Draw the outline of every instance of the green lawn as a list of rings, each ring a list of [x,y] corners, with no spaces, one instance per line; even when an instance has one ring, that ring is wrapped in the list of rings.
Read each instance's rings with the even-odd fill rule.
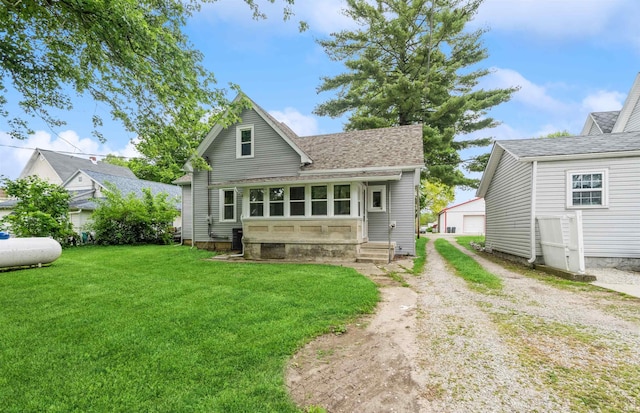
[[[455,269],[457,274],[467,281],[468,284],[475,289],[482,291],[498,291],[502,289],[502,282],[500,278],[488,272],[476,261],[459,250],[453,245],[443,238],[440,238],[435,241],[434,245],[439,254]]]
[[[284,367],[288,358],[309,339],[372,309],[379,298],[377,290],[372,282],[349,268],[314,265],[238,263],[203,261],[212,254],[186,247],[166,246],[142,246],[138,247],[86,247],[64,250],[62,257],[48,268],[0,273],[0,402],[3,412],[43,411],[56,412],[84,411],[156,412],[296,412],[296,408],[288,397],[284,384]]]
[[[429,239],[423,236],[423,237],[416,239],[416,257],[413,261],[413,265],[412,272],[415,275],[421,275],[424,269],[426,262],[426,245]]]

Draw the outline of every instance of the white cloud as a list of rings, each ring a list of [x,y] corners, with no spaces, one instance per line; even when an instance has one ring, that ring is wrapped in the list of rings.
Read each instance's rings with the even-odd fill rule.
[[[72,129],[59,133],[56,137],[45,131],[37,131],[24,140],[13,139],[6,133],[0,131],[0,175],[10,179],[16,179],[31,156],[35,148],[45,149],[63,152],[86,158],[90,155],[105,155],[110,153],[121,156],[132,157],[140,155],[131,142],[127,143],[124,148],[114,149],[91,138],[82,138]]]
[[[533,33],[542,37],[555,38],[594,36],[605,32],[619,23],[621,15],[625,15],[630,10],[638,11],[634,0],[486,0],[480,7],[475,22],[488,26],[493,30],[515,31]]]
[[[483,80],[481,86],[489,88],[505,88],[518,86],[521,89],[513,94],[512,101],[518,102],[532,109],[554,113],[567,111],[571,106],[551,96],[545,86],[535,84],[527,79],[518,72],[510,69],[497,68],[493,68],[492,73]]]
[[[269,113],[279,121],[284,123],[300,136],[309,136],[318,134],[318,120],[312,115],[307,116],[302,114],[296,109],[291,107],[287,107],[282,111],[269,111]]]
[[[622,107],[626,98],[626,94],[615,91],[610,91],[601,90],[589,95],[582,100],[582,107],[588,112],[620,110]]]

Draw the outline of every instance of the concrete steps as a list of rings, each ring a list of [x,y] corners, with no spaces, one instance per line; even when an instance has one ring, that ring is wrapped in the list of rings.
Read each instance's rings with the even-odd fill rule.
[[[359,245],[356,262],[361,263],[388,264],[390,255],[392,258],[395,250],[395,242],[392,242],[390,246],[387,242],[367,242]]]

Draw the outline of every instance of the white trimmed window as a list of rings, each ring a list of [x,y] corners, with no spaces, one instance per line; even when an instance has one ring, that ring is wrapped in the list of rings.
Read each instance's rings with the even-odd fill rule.
[[[311,186],[311,215],[316,216],[324,216],[328,215],[327,204],[327,185],[321,186]]]
[[[273,217],[276,216],[284,216],[284,197],[285,191],[283,187],[279,187],[277,188],[269,188],[269,216]]]
[[[382,212],[386,211],[386,186],[382,185],[377,185],[375,186],[370,186],[368,193],[368,212]]]
[[[351,203],[351,188],[349,184],[345,184],[341,185],[333,185],[333,193],[334,215],[350,215],[351,209],[350,207]]]
[[[296,187],[289,187],[289,208],[291,216],[305,216],[305,186],[298,186]]]
[[[254,158],[254,127],[251,123],[251,125],[242,125],[236,127],[236,158]]]
[[[600,170],[580,171],[567,171],[567,208],[600,208],[608,206],[608,170],[604,169]]]
[[[264,217],[264,189],[260,188],[256,189],[250,189],[249,196],[249,209],[250,207],[249,215],[252,217]]]
[[[236,222],[236,202],[237,200],[236,195],[236,191],[233,189],[220,189],[220,222]]]

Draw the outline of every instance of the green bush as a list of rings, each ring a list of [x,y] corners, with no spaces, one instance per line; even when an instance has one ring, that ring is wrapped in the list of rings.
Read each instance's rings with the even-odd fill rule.
[[[72,227],[69,217],[69,206],[70,194],[59,185],[51,184],[36,176],[30,176],[13,181],[3,178],[2,183],[8,195],[18,200],[11,213],[0,220],[0,229],[8,229],[14,235],[18,237],[52,237],[64,245],[67,241],[69,236],[73,235]]]
[[[162,192],[154,197],[149,189],[143,189],[143,195],[142,200],[131,193],[124,197],[115,187],[108,185],[109,190],[105,192],[105,198],[96,200],[98,207],[92,215],[93,221],[91,228],[95,233],[96,243],[104,245],[142,244],[169,244],[172,240],[172,225],[173,219],[180,214],[168,198],[168,194]]]

